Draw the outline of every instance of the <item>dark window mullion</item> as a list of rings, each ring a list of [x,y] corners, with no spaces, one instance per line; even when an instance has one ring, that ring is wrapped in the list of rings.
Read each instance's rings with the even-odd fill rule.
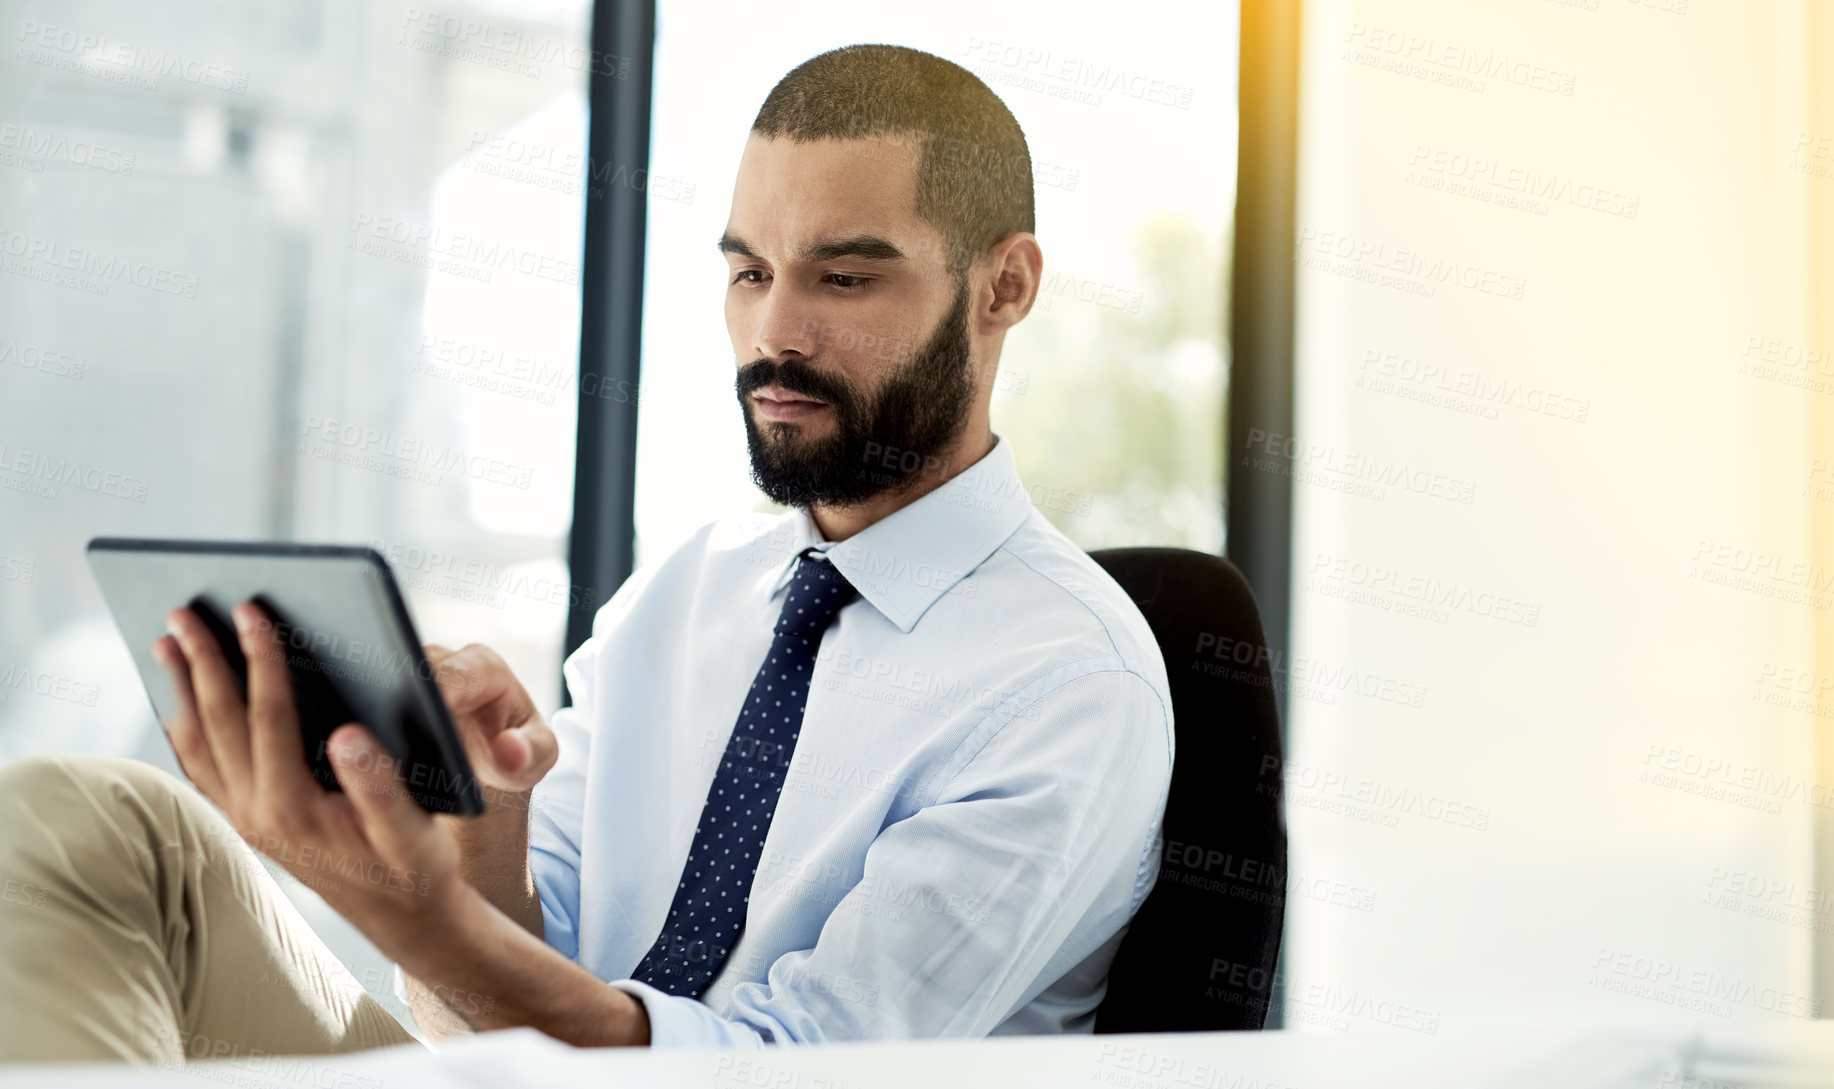
[[[579,402],[573,518],[568,551],[571,586],[564,652],[570,655],[590,634],[593,615],[634,569],[634,506],[639,366],[655,22],[655,0],[594,0],[589,89],[588,167],[581,284]]]

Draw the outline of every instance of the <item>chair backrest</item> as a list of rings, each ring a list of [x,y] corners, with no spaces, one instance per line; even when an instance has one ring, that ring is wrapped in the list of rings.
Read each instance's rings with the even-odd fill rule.
[[[1093,1031],[1100,1033],[1261,1029],[1269,1006],[1282,930],[1287,871],[1285,825],[1282,806],[1283,760],[1272,664],[1256,603],[1243,575],[1223,557],[1184,549],[1143,547],[1100,550],[1090,554],[1135,601],[1155,635],[1166,664],[1173,706],[1175,757],[1164,821],[1159,876],[1119,945]]]

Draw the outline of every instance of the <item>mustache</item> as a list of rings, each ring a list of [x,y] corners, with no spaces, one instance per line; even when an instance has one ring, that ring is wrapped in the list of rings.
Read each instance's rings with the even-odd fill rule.
[[[788,392],[799,394],[832,404],[842,404],[850,400],[851,390],[844,384],[833,380],[809,364],[794,359],[778,364],[760,359],[740,367],[736,378],[737,392],[741,398],[749,396],[754,390],[773,384]]]

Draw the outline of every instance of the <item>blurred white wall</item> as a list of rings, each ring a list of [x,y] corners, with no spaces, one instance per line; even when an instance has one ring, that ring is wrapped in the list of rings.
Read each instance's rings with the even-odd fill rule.
[[[1834,534],[1833,324],[1827,321],[1827,210],[1834,187],[1831,22],[1805,2],[1730,3],[1726,0],[1313,0],[1304,10],[1299,211],[1298,410],[1294,436],[1266,436],[1234,470],[1294,474],[1293,654],[1349,670],[1354,684],[1292,684],[1287,792],[1295,873],[1349,884],[1367,897],[1290,896],[1285,980],[1287,1021],[1296,1028],[1439,1027],[1522,1013],[1631,1016],[1686,1011],[1736,1019],[1809,1016],[1834,995],[1814,993],[1815,941],[1834,931],[1834,870],[1816,871],[1816,825],[1834,811],[1834,774],[1814,746],[1834,733]]]

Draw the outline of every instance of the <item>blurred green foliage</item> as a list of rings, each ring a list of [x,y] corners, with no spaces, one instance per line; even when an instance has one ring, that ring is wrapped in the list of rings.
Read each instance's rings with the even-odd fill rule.
[[[1032,313],[1007,336],[992,408],[992,427],[1012,441],[1020,476],[1045,516],[1083,549],[1136,545],[1166,545],[1220,553],[1223,544],[1224,426],[1227,373],[1225,239],[1206,238],[1195,223],[1181,216],[1165,215],[1147,221],[1134,236],[1135,268],[1131,276],[1053,278],[1047,253],[1046,286]]]

